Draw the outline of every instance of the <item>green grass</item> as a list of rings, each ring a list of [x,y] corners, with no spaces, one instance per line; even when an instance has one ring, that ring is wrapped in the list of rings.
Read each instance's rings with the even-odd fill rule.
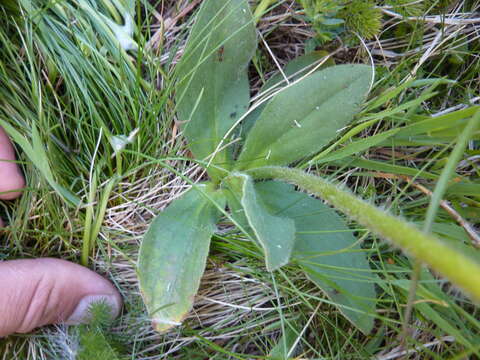
[[[379,277],[379,298],[375,332],[366,337],[352,327],[320,291],[290,265],[273,274],[266,273],[259,250],[225,218],[213,242],[211,255],[195,308],[182,327],[163,335],[153,333],[139,294],[135,271],[138,247],[149,220],[189,187],[189,183],[202,180],[204,175],[192,160],[175,122],[175,106],[172,101],[175,63],[180,55],[191,18],[182,12],[192,1],[137,2],[135,39],[141,50],[124,52],[99,13],[121,24],[121,13],[109,10],[109,1],[79,0],[59,3],[21,0],[21,12],[16,14],[0,8],[0,123],[9,124],[15,131],[20,162],[26,175],[28,187],[19,201],[1,204],[2,216],[9,222],[0,246],[1,259],[52,256],[78,262],[87,259],[90,267],[115,282],[126,302],[123,314],[105,333],[125,359],[265,359],[275,347],[280,357],[343,359],[396,358],[403,356],[398,342],[409,292],[412,263],[409,258],[355,224],[352,224]],[[479,1],[454,1],[446,10],[458,24],[438,23],[433,27],[422,21],[396,19],[385,13],[379,42],[366,42],[367,49],[356,45],[335,53],[336,62],[369,62],[371,53],[377,65],[377,77],[368,102],[339,142],[321,154],[296,166],[346,185],[357,194],[391,212],[422,225],[431,199],[399,176],[406,175],[433,191],[457,138],[479,103],[479,41],[472,25],[463,25],[480,7]],[[412,330],[406,345],[412,359],[455,359],[480,357],[480,310],[451,285],[423,269],[418,283],[411,324]],[[76,329],[52,327],[29,334],[0,340],[0,353],[7,359],[69,359],[68,351],[76,348],[80,337]],[[301,10],[287,12],[292,1],[279,1],[273,13],[281,20],[267,17],[258,23],[261,32],[280,65],[301,53],[305,43],[316,35],[297,16]],[[466,148],[455,170],[457,185],[448,187],[444,197],[465,220],[478,228],[480,200],[479,134]],[[477,256],[465,231],[441,208],[434,219],[431,232]],[[251,70],[251,83],[258,88],[271,75],[276,65],[263,44]],[[154,14],[163,8],[164,18],[179,20],[166,28],[161,41],[151,48],[149,41],[160,28]],[[325,44],[324,49],[332,53],[342,46],[339,40]],[[424,15],[438,15],[441,10],[433,5]],[[114,145],[123,142],[125,146],[117,151]]]

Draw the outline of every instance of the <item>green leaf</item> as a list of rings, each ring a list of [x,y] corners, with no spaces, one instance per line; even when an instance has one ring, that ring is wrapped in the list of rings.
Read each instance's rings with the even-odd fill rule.
[[[311,71],[329,55],[327,51],[314,51],[312,52],[295,58],[286,65],[283,70],[283,74],[279,72],[268,79],[262,87],[260,91],[262,93],[282,85],[286,85],[284,74],[290,82],[294,82]],[[335,65],[334,59],[330,58],[318,67],[317,71],[327,67]]]
[[[269,165],[286,165],[317,152],[335,138],[340,130],[348,124],[364,99],[368,91],[371,78],[371,68],[363,65],[342,65],[327,68],[311,75],[287,87],[273,98],[265,108],[249,133],[237,163],[236,169],[249,169]]]
[[[228,207],[230,211],[231,220],[239,229],[243,231],[247,234],[254,240],[256,240],[255,235],[249,225],[248,220],[245,215],[245,212],[242,206],[241,201],[242,196],[241,183],[240,181],[231,181],[228,187],[224,188],[224,193],[226,197]],[[256,243],[260,246],[258,242]]]
[[[286,85],[285,75],[290,82],[294,82],[314,69],[328,56],[328,52],[324,51],[313,51],[313,52],[300,56],[294,59],[287,64],[282,71],[283,73],[278,72],[267,80],[261,88],[259,93],[267,96],[274,91],[278,91],[280,87]],[[270,100],[263,103],[248,114],[242,123],[241,135],[244,139]],[[320,65],[316,71],[335,65],[334,59],[330,58],[321,65]]]
[[[201,277],[205,269],[211,237],[216,229],[215,225],[219,215],[215,202],[220,208],[224,206],[224,200],[208,186],[200,185],[193,188],[180,198],[174,201],[168,208],[155,218],[144,237],[140,250],[138,272],[141,292],[156,331],[162,332],[180,323],[192,308],[194,297],[198,290]]]
[[[265,253],[267,271],[273,271],[288,263],[291,255],[295,240],[295,226],[293,220],[271,214],[265,206],[257,194],[252,180],[248,175],[235,173],[227,178],[229,188],[240,202],[244,212],[243,214],[247,220],[250,227],[256,239],[262,247]]]
[[[247,67],[257,46],[255,27],[247,0],[206,0],[203,4],[189,38],[185,52],[178,66],[178,80],[176,100],[178,116],[192,152],[198,159],[204,159],[213,154],[226,134],[247,110],[250,100]],[[227,167],[229,157],[225,149],[217,154],[212,163]],[[228,144],[229,138],[223,143]]]
[[[316,199],[310,197],[306,194],[295,191],[293,186],[274,181],[270,181],[255,184],[256,191],[269,211],[277,216],[286,217],[294,219],[296,230],[296,239],[294,251],[292,258],[298,263],[312,281],[326,293],[331,300],[337,304],[340,311],[359,329],[366,334],[372,330],[373,326],[376,302],[376,294],[374,286],[376,279],[370,268],[366,255],[341,217],[331,208]]]

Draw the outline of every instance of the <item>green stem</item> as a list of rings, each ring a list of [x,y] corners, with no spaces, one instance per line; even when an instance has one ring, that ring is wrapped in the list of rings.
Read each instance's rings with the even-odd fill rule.
[[[277,179],[293,183],[303,190],[312,193],[328,202],[337,209],[341,211],[379,236],[390,241],[408,254],[428,265],[435,271],[451,280],[455,284],[477,300],[480,300],[480,286],[478,286],[478,275],[480,271],[480,265],[471,258],[454,249],[432,235],[426,234],[407,222],[388,213],[358,198],[353,194],[322,178],[305,173],[301,170],[281,167],[262,167],[247,172],[256,179]]]

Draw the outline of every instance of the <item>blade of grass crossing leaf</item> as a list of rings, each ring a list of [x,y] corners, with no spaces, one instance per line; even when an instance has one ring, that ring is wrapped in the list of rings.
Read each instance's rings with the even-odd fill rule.
[[[318,66],[328,55],[328,52],[324,51],[315,51],[296,58],[288,63],[282,71],[284,73],[278,73],[269,78],[261,88],[259,93],[263,97],[257,101],[261,101],[264,96],[272,95],[270,94],[278,89],[282,85],[286,85],[287,81],[284,76],[286,76],[289,82],[293,82],[304,76],[318,65],[317,71],[335,64],[334,60],[330,59],[324,62],[322,65]],[[248,114],[242,122],[241,131],[241,136],[245,138],[271,99],[264,102]]]
[[[372,111],[380,107],[388,102],[394,98],[398,95],[403,91],[409,88],[412,84],[414,80],[412,79],[398,86],[397,86],[390,90],[385,92],[371,101],[372,102],[367,103],[365,111]]]
[[[325,51],[314,51],[312,52],[298,57],[289,62],[282,71],[282,73],[278,72],[267,80],[260,90],[260,93],[265,93],[270,91],[275,88],[279,87],[281,85],[286,85],[288,78],[288,82],[294,82],[304,76],[315,68],[318,71],[335,64],[334,60],[330,58],[328,61],[323,61],[328,58],[329,53]],[[286,80],[284,76],[288,77]]]
[[[405,111],[414,108],[418,107],[420,104],[433,97],[436,94],[425,94],[415,99],[404,103],[397,106],[392,109],[388,109],[380,112],[375,113],[372,115],[366,115],[362,117],[362,121],[379,120],[385,119],[396,115],[403,118],[406,122],[409,118],[405,115]]]
[[[387,139],[395,135],[399,131],[398,129],[394,129],[378,134],[379,135],[370,136],[360,140],[358,140],[346,145],[345,147],[317,160],[313,160],[308,162],[310,164],[318,164],[338,160],[342,159],[351,155],[357,154],[358,155],[372,147],[376,146],[383,142]]]
[[[307,167],[311,164],[313,164],[318,160],[329,154],[339,145],[350,139],[362,131],[378,122],[378,119],[374,119],[372,120],[366,121],[359,124],[349,130],[336,141],[331,145],[307,162],[306,164],[299,166],[299,168],[303,168]]]

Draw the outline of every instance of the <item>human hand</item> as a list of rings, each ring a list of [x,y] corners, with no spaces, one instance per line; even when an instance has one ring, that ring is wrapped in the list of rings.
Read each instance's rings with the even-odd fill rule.
[[[98,302],[104,302],[111,307],[112,317],[118,316],[122,302],[119,294],[112,284],[97,274],[79,265],[58,259],[43,258],[39,259],[0,261],[0,337],[6,336],[13,333],[27,333],[38,327],[49,324],[62,323],[73,325],[88,321],[89,308],[91,304]],[[15,152],[4,130],[0,126],[0,200],[11,200],[17,198],[25,184],[24,179],[17,165],[13,162],[15,158]],[[0,218],[0,229],[4,226]]]

